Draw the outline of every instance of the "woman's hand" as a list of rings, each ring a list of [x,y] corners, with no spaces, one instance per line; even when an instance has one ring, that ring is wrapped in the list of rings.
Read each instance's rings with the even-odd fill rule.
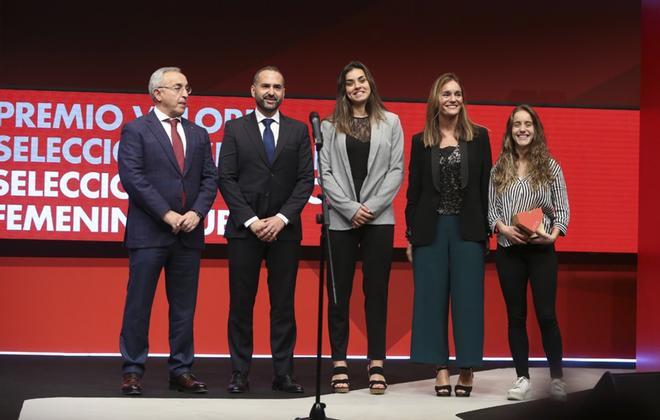
[[[498,221],[497,227],[500,233],[504,235],[512,244],[524,244],[528,243],[528,237],[520,230],[517,227],[513,226],[506,225]]]
[[[412,246],[409,242],[406,249],[406,256],[409,262],[412,263],[413,261]]]
[[[358,228],[370,221],[374,219],[374,215],[371,212],[365,205],[361,205],[359,209],[356,212],[351,221],[353,228]]]
[[[559,231],[558,229],[553,229],[552,233],[548,234],[544,232],[537,232],[537,236],[531,237],[528,242],[532,244],[543,245],[550,245],[554,243],[558,237]]]

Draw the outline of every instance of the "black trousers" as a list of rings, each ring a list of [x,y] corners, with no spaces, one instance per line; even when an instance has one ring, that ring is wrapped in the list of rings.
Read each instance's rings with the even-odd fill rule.
[[[527,285],[529,280],[531,287],[535,310],[541,332],[544,350],[549,363],[551,378],[562,378],[562,341],[555,310],[558,265],[557,258],[553,245],[514,245],[507,247],[498,246],[496,264],[501,287],[506,304],[508,317],[508,333],[509,343],[516,370],[517,376],[525,376],[529,378],[528,357],[529,345],[526,327],[527,307]]]
[[[364,304],[366,319],[368,346],[368,358],[372,360],[381,360],[385,358],[386,348],[386,328],[388,289],[393,247],[394,225],[366,225],[356,229],[341,231],[330,230],[330,234],[337,301],[337,305],[332,304],[332,286],[328,283],[329,302],[328,307],[329,333],[333,360],[346,360],[349,334],[349,309],[356,263],[362,254],[363,289],[365,300]]]
[[[253,311],[258,288],[261,263],[265,258],[268,274],[267,279],[270,304],[270,341],[275,375],[293,374],[293,354],[296,338],[296,326],[294,310],[294,297],[300,245],[299,241],[277,240],[271,243],[262,242],[255,237],[243,239],[228,239],[230,301],[228,328],[228,340],[233,370],[247,374],[250,369],[253,351]]]

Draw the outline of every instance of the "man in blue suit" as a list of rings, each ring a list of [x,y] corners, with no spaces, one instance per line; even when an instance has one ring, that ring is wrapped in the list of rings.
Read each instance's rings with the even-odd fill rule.
[[[148,329],[154,295],[161,270],[165,270],[166,291],[169,304],[169,333],[170,355],[168,361],[170,376],[170,388],[185,392],[206,393],[207,387],[190,372],[194,357],[193,338],[193,323],[197,294],[201,252],[204,245],[204,219],[216,196],[216,170],[211,153],[209,136],[205,129],[182,118],[191,89],[184,74],[177,67],[166,67],[154,71],[149,82],[149,91],[155,104],[153,111],[125,125],[122,130],[118,154],[119,173],[122,184],[129,197],[128,211],[125,234],[125,245],[129,251],[129,276],[120,342],[123,361],[122,394],[139,396],[142,392],[141,381],[148,353]]]

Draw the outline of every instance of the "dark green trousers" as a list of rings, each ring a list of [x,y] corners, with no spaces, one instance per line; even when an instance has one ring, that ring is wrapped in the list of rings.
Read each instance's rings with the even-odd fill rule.
[[[448,317],[450,305],[453,324],[453,331],[456,353],[456,363],[458,367],[476,367],[482,365],[484,325],[484,242],[466,241],[461,238],[458,216],[439,216],[434,241],[428,246],[413,247],[414,298],[411,352],[411,361],[447,366],[449,359],[448,328]]]

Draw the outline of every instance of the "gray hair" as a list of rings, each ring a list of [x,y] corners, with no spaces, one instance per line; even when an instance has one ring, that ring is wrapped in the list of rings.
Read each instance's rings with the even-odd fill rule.
[[[148,91],[151,96],[155,101],[154,90],[161,86],[163,82],[163,77],[165,73],[170,72],[177,72],[181,73],[181,69],[177,67],[163,67],[158,69],[151,75],[148,86]]]

